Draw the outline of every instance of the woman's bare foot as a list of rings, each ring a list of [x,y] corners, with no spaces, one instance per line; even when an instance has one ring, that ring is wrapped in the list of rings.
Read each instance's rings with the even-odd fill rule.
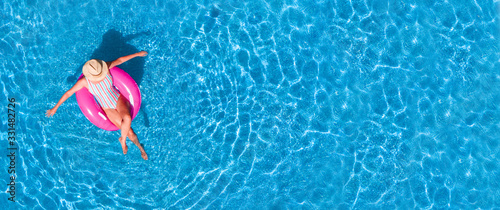
[[[144,160],[148,160],[148,156],[144,150],[143,148],[141,151],[141,156]]]
[[[124,138],[120,137],[119,140],[122,147],[123,153],[126,154],[127,154],[128,150],[128,148],[126,144],[126,137]]]

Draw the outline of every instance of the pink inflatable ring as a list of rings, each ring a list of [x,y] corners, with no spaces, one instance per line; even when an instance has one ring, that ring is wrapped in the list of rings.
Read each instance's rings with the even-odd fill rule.
[[[87,88],[83,88],[76,92],[76,98],[79,106],[81,110],[88,120],[99,128],[110,131],[115,131],[120,129],[112,123],[107,117],[104,111],[95,99],[93,95],[89,92]],[[123,95],[130,103],[131,107],[130,108],[132,120],[136,117],[141,105],[141,96],[139,88],[137,84],[126,72],[121,69],[117,67],[110,68],[110,73],[112,77],[114,86],[117,88],[121,95]],[[78,78],[78,80],[84,77],[83,74]]]

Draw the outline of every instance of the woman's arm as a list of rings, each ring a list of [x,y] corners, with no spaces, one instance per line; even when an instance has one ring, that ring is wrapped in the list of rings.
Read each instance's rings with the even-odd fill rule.
[[[63,95],[55,106],[51,109],[47,110],[46,115],[48,117],[50,117],[54,115],[61,104],[64,102],[77,91],[83,88],[84,87],[86,87],[86,83],[85,78],[79,79],[75,85],[65,93]]]
[[[146,51],[143,51],[129,55],[121,57],[116,60],[111,62],[110,65],[108,62],[108,68],[110,69],[123,63],[134,58],[139,56],[141,57],[145,57],[148,53]]]

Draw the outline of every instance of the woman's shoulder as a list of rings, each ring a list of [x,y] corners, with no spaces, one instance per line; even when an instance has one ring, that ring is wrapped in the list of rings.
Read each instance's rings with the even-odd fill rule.
[[[113,65],[113,62],[109,61],[107,61],[105,62],[109,70],[110,69],[112,68],[116,65]]]
[[[77,85],[81,86],[89,88],[88,87],[88,83],[85,77],[83,77],[77,81],[76,84]]]

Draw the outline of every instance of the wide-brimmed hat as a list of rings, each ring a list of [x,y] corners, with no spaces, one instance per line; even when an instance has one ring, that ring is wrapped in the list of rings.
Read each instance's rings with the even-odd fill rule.
[[[83,67],[82,70],[83,73],[86,78],[92,81],[99,81],[104,79],[108,73],[109,71],[107,64],[103,60],[93,59],[88,61],[87,61]]]

